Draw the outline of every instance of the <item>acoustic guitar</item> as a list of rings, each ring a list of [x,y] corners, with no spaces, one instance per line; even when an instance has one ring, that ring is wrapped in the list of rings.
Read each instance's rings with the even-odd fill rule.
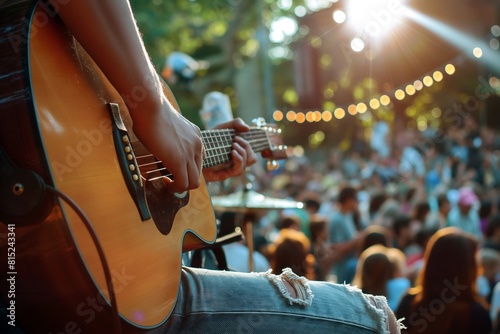
[[[126,332],[138,332],[159,327],[168,319],[177,298],[181,269],[181,253],[215,241],[216,229],[214,215],[206,185],[203,181],[199,189],[183,193],[172,193],[165,186],[161,177],[169,174],[138,140],[131,131],[131,120],[123,100],[92,60],[59,20],[52,9],[42,2],[34,6],[31,1],[9,1],[2,4],[0,46],[0,148],[2,152],[4,211],[35,208],[26,214],[1,213],[0,236],[1,270],[13,277],[14,285],[2,279],[0,287],[6,306],[14,305],[14,311],[8,309],[8,315],[30,331],[38,333],[69,333],[84,329],[84,333],[110,333],[112,313],[108,285],[96,244],[83,223],[81,213],[85,214],[97,235],[109,267],[115,292],[117,309]],[[253,127],[248,133],[237,134],[232,130],[209,130],[201,132],[206,154],[203,166],[209,167],[227,163],[234,135],[240,135],[249,141],[253,149],[267,157],[277,159],[287,157],[281,147],[276,147],[271,138],[277,134],[270,126]],[[7,203],[7,198],[28,196],[30,186],[16,179],[16,168],[28,170],[38,175],[41,181],[63,193],[75,202],[79,211],[58,199],[44,193],[28,199],[42,204],[29,202],[16,206]],[[166,94],[175,106],[175,101],[169,90],[165,89]],[[14,177],[5,177],[10,167]]]

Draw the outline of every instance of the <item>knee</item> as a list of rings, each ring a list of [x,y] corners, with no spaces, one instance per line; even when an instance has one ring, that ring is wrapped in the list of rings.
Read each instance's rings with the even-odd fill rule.
[[[292,272],[292,270],[286,267],[280,275],[271,274],[271,271],[263,274],[266,277],[277,287],[282,294],[285,299],[291,304],[297,304],[305,306],[311,305],[313,296],[312,292],[309,286],[308,280],[304,277],[301,277]]]
[[[401,332],[401,324],[396,318],[393,312],[388,305],[387,302],[382,303],[375,298],[376,297],[369,295],[371,296],[367,296],[370,303],[376,308],[380,309],[385,313],[387,321],[386,320],[387,328],[388,332],[391,334],[400,334]]]

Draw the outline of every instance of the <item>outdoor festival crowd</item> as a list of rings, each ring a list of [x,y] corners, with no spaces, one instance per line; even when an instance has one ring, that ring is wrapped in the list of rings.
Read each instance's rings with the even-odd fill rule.
[[[445,130],[412,131],[404,127],[390,127],[383,121],[374,124],[370,138],[366,138],[361,130],[353,136],[348,151],[332,149],[324,160],[315,163],[304,157],[292,157],[282,163],[280,171],[255,170],[254,188],[269,197],[287,198],[304,203],[304,208],[266,211],[258,214],[254,239],[256,244],[255,271],[265,271],[271,267],[277,274],[287,267],[306,278],[356,285],[366,293],[386,296],[390,307],[411,333],[490,333],[497,328],[497,321],[500,317],[500,238],[499,190],[500,180],[500,132],[478,124],[472,117],[465,117]],[[241,244],[224,245],[230,268],[248,272],[248,266],[237,249]],[[475,327],[463,328],[472,322],[460,319],[471,319]]]

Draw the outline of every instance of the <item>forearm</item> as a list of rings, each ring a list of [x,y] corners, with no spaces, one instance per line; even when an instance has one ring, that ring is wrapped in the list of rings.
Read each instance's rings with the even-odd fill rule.
[[[124,0],[74,0],[68,1],[64,4],[58,4],[58,0],[50,0],[58,10],[59,15],[69,30],[90,55],[124,99],[134,121],[138,120],[137,113],[139,109],[142,113],[158,109],[160,104],[165,103],[162,98],[160,81],[150,61],[141,39],[128,1]],[[143,92],[147,92],[147,96],[141,95],[140,100],[134,98],[134,91],[139,89]]]
[[[173,191],[182,191],[199,187],[202,161],[202,145],[199,128],[180,115],[168,101],[163,91],[161,82],[150,61],[139,34],[128,1],[124,0],[64,0],[65,4],[59,4],[63,0],[50,0],[69,30],[97,64],[114,87],[123,98],[133,122],[133,129],[138,138],[145,146],[166,168],[174,176],[165,179]]]

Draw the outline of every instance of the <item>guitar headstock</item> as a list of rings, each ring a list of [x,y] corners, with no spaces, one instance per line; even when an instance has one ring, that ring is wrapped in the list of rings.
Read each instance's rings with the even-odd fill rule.
[[[268,163],[268,169],[274,170],[280,167],[276,160],[282,160],[288,158],[287,147],[283,142],[281,135],[281,130],[274,124],[267,124],[263,118],[255,118],[252,122],[257,129],[263,130],[266,136],[267,140],[267,145],[261,152],[262,157],[270,160]]]

